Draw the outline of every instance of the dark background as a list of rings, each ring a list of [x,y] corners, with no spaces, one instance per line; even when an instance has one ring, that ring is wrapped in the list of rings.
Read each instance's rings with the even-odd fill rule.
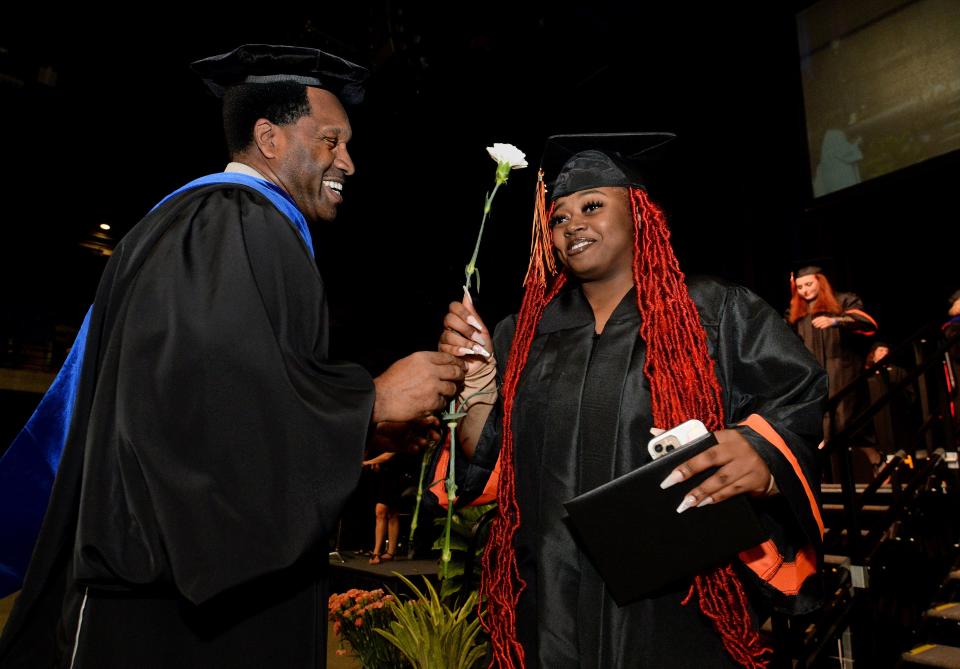
[[[204,6],[211,19],[151,4],[100,15],[88,8],[70,15],[46,10],[5,18],[0,28],[0,117],[3,133],[0,275],[0,325],[7,366],[17,366],[16,349],[53,338],[63,347],[89,304],[106,259],[80,242],[112,243],[90,237],[100,223],[108,223],[115,242],[160,198],[196,176],[222,169],[227,160],[220,127],[219,105],[187,67],[190,62],[250,42],[303,44],[331,50],[372,68],[367,102],[350,113],[355,133],[350,149],[357,165],[336,221],[313,231],[319,266],[330,289],[335,356],[360,361],[374,372],[413,349],[434,348],[448,300],[457,297],[495,167],[483,148],[495,142],[512,142],[527,153],[532,168],[515,172],[498,195],[478,261],[483,281],[478,306],[490,326],[518,307],[527,254],[536,165],[547,135],[568,132],[670,130],[680,135],[652,193],[667,209],[681,263],[687,273],[710,273],[744,284],[782,311],[789,298],[788,275],[795,261],[826,257],[835,288],[859,293],[885,336],[897,342],[928,321],[946,319],[946,297],[960,285],[957,268],[958,227],[954,196],[960,162],[954,153],[815,201],[811,197],[794,14],[809,3],[766,3],[750,8],[730,3],[523,3],[446,5],[375,1],[299,11],[279,4],[245,12]],[[0,413],[25,411],[0,401]]]

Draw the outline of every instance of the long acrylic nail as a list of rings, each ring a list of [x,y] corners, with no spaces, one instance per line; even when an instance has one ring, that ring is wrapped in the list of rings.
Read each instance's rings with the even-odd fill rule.
[[[697,504],[697,508],[703,507],[713,503],[714,501],[712,497],[711,496],[707,496]]]
[[[675,469],[659,484],[662,489],[666,489],[682,481],[683,479],[683,475],[680,471]]]
[[[677,514],[682,513],[696,504],[696,498],[691,495],[687,495],[683,500],[676,510]]]
[[[478,320],[472,315],[468,315],[467,319],[466,319],[469,324],[478,330],[483,330],[482,326]]]
[[[459,347],[458,351],[460,356],[461,355],[474,355],[475,353],[474,349],[463,347]]]
[[[484,337],[478,332],[474,332],[471,336],[471,340],[482,346],[484,345]]]
[[[484,356],[490,358],[490,353],[482,346],[478,344],[473,346],[473,352]]]

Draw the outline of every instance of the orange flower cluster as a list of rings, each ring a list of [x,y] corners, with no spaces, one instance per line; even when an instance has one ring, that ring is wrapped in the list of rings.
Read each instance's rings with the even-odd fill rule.
[[[371,590],[352,589],[346,592],[331,595],[328,603],[329,619],[338,638],[339,647],[337,651],[338,656],[350,653],[356,656],[365,669],[373,669],[409,666],[399,650],[383,637],[376,633],[375,628],[388,629],[389,624],[394,618],[389,604],[396,598],[382,589]],[[343,646],[349,644],[349,650]]]

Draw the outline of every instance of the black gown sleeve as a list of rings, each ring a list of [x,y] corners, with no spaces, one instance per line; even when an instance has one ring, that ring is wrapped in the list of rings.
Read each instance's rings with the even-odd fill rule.
[[[818,595],[814,576],[819,565],[823,530],[819,493],[820,477],[816,451],[822,438],[822,420],[828,385],[826,374],[774,309],[745,288],[736,287],[729,290],[720,318],[717,356],[718,372],[725,389],[726,419],[730,426],[740,430],[771,470],[780,493],[757,501],[756,505],[771,536],[769,542],[740,556],[779,609],[798,612],[812,608]]]
[[[841,317],[837,325],[844,330],[865,335],[874,335],[877,331],[877,322],[865,310],[860,297],[852,293],[840,294]]]
[[[133,236],[112,285],[102,286],[96,300],[105,313],[89,424],[82,438],[86,447],[75,560],[77,581],[106,587],[167,583],[196,605],[230,588],[286,568],[326,548],[325,541],[357,480],[374,398],[372,379],[360,366],[328,362],[326,309],[321,277],[292,225],[256,192],[222,187],[171,205],[161,234]]]

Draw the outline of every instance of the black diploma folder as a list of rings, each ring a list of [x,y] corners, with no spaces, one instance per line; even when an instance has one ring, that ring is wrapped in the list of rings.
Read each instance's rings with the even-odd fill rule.
[[[680,515],[675,511],[687,493],[717,470],[712,468],[664,490],[659,485],[677,465],[717,443],[713,432],[633,471],[564,503],[572,528],[581,548],[597,569],[614,601],[621,607],[665,587],[691,578],[696,574],[731,561],[741,551],[759,545],[769,538],[747,496],[739,495],[722,502],[688,509]]]

